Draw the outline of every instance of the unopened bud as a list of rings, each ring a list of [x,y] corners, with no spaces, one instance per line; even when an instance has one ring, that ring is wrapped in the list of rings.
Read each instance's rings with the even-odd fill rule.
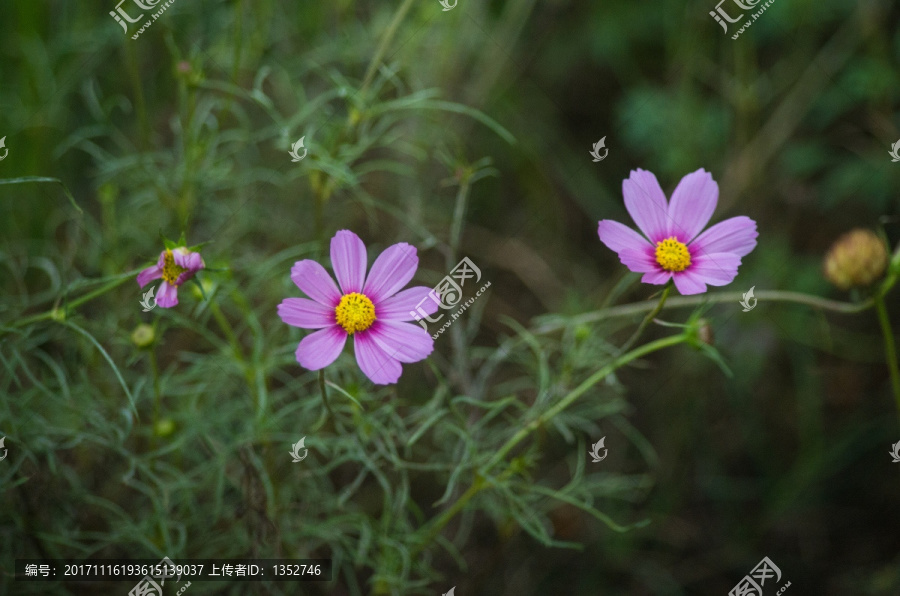
[[[837,287],[844,290],[854,287],[868,286],[882,277],[888,264],[888,253],[884,242],[872,230],[857,228],[843,235],[832,245],[824,259],[824,273],[826,278]]]
[[[161,437],[165,437],[171,435],[175,430],[175,425],[174,421],[169,418],[164,418],[157,421],[154,425],[154,435]]]
[[[698,329],[697,334],[700,341],[708,345],[714,345],[714,335],[712,327],[707,319],[700,319],[698,322]]]
[[[155,337],[155,333],[153,327],[147,324],[139,324],[134,330],[131,335],[131,339],[135,346],[139,348],[146,348],[153,344]]]

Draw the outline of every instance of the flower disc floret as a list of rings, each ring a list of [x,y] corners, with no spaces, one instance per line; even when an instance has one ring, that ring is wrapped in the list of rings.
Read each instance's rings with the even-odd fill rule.
[[[179,266],[175,261],[175,258],[171,250],[166,250],[163,255],[164,263],[162,269],[162,279],[167,282],[173,285],[177,285],[177,281],[180,275],[186,271],[188,271],[188,268]]]
[[[683,271],[689,267],[691,263],[690,253],[686,245],[678,240],[674,237],[670,237],[658,242],[655,251],[655,257],[657,262],[664,270],[672,272],[679,272]]]
[[[351,336],[356,332],[364,331],[372,326],[376,319],[374,303],[365,295],[354,292],[342,296],[339,303],[335,309],[335,316],[336,322]]]

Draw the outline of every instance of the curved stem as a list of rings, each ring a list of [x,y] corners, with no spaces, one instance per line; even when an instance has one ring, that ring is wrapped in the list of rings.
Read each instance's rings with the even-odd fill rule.
[[[453,267],[457,258],[457,254],[461,237],[462,227],[469,195],[470,183],[468,177],[464,177],[460,183],[458,189],[450,233],[450,253],[448,261],[448,267]]]
[[[231,325],[216,302],[209,300],[209,305],[210,311],[232,348],[234,355],[243,366],[245,363],[244,354],[236,335]]]
[[[332,410],[328,401],[325,379],[324,374],[324,369],[320,369],[319,372],[318,379],[320,391],[325,408],[330,416],[334,419],[334,413]]]
[[[452,518],[464,508],[472,498],[488,484],[485,478],[492,468],[502,461],[510,451],[530,434],[551,420],[568,407],[592,387],[622,366],[650,353],[685,342],[689,339],[684,333],[648,343],[612,361],[589,377],[548,410],[527,424],[508,440],[481,469],[476,475],[474,483],[447,509],[430,523],[428,528],[423,530],[426,534],[413,553],[417,553],[433,540]],[[501,476],[509,475],[513,470],[507,469]]]
[[[248,362],[234,329],[225,316],[217,302],[210,300],[208,302],[210,311],[223,333],[226,337],[231,347],[234,357],[238,363],[254,402],[258,418],[261,418],[263,411],[263,405],[260,393],[255,381],[255,373],[252,365]]]
[[[446,260],[448,272],[456,268],[459,247],[470,187],[469,179],[466,175],[459,185],[451,227],[449,242],[449,252]],[[454,325],[449,329],[453,347],[454,368],[459,376],[462,388],[465,393],[471,394],[472,380],[469,365],[468,352],[465,335],[462,325]]]
[[[665,287],[661,297],[656,307],[644,318],[639,326],[634,333],[624,345],[618,351],[619,355],[628,351],[639,338],[642,333],[651,320],[655,318],[663,309],[672,287],[671,280]]]
[[[376,71],[384,56],[390,43],[393,39],[401,22],[413,4],[413,0],[405,0],[398,9],[386,31],[367,69],[363,83],[360,89],[360,94],[362,94],[367,90],[373,79]]]
[[[484,471],[487,472],[508,454],[510,450],[535,430],[553,418],[568,407],[589,389],[619,368],[641,357],[664,348],[686,342],[688,338],[684,333],[674,336],[660,339],[646,344],[614,360],[589,377],[543,414],[523,427],[500,448],[484,467]]]
[[[836,301],[798,292],[772,290],[756,292],[757,301],[781,302],[801,304],[815,308],[846,314],[855,314],[871,308],[875,302],[871,298],[859,303],[853,303]],[[607,319],[634,315],[653,310],[657,304],[656,300],[611,307],[569,318],[561,322],[553,321],[540,326],[533,331],[537,333],[546,333],[559,330],[569,325],[591,323]],[[739,292],[726,292],[712,295],[681,296],[669,299],[666,304],[666,308],[680,308],[696,306],[702,304],[710,304],[730,302],[738,303],[743,295]]]
[[[158,425],[161,406],[161,398],[159,372],[156,354],[156,344],[149,347],[149,358],[151,369],[153,376],[154,405],[151,438],[151,447],[154,447],[156,442],[156,433]],[[154,332],[157,326],[154,321]]]
[[[897,351],[890,322],[882,293],[879,292],[874,295],[874,300],[879,322],[884,339],[886,363],[889,370],[893,392],[898,412],[898,416],[900,416],[900,371],[898,371]]]
[[[135,270],[119,276],[99,289],[66,303],[66,310],[75,308],[114,289],[130,279],[134,278],[141,270]],[[13,323],[11,327],[19,327],[43,320],[53,319],[59,311],[57,307],[43,313],[23,318]],[[1,335],[3,330],[0,330]]]

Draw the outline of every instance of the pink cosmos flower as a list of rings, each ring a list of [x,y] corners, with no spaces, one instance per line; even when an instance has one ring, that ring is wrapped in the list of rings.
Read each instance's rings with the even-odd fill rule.
[[[661,285],[672,279],[681,295],[703,294],[708,286],[728,285],[736,276],[742,258],[755,248],[758,234],[755,221],[745,216],[734,217],[721,222],[700,233],[708,223],[717,205],[719,187],[710,174],[702,168],[683,177],[668,202],[654,174],[640,169],[631,172],[629,179],[623,180],[623,192],[626,209],[644,236],[617,221],[601,220],[598,227],[599,240],[618,254],[620,261],[632,271],[643,273],[642,283]]]
[[[351,231],[341,230],[332,238],[330,248],[332,264],[340,289],[321,265],[313,260],[297,261],[291,270],[291,279],[309,298],[286,298],[278,307],[278,313],[283,322],[296,327],[319,330],[303,338],[296,351],[296,359],[301,366],[310,370],[319,370],[331,364],[340,355],[348,336],[353,336],[355,356],[360,369],[374,384],[395,384],[402,372],[401,363],[413,363],[426,358],[433,350],[433,339],[423,328],[407,322],[413,319],[410,313],[418,307],[432,315],[439,306],[432,299],[419,306],[432,289],[421,286],[398,291],[412,279],[418,265],[417,249],[406,243],[399,243],[389,247],[378,256],[367,276],[367,250],[361,239]]]
[[[204,268],[205,264],[199,253],[191,251],[184,247],[173,248],[161,251],[157,264],[143,270],[137,277],[137,283],[142,288],[150,282],[160,278],[164,280],[155,299],[157,305],[163,308],[175,307],[178,303],[177,290],[179,286],[191,279],[198,271]]]

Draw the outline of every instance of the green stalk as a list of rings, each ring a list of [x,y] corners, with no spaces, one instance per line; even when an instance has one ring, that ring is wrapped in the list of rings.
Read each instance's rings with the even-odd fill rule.
[[[367,69],[363,83],[360,89],[360,94],[363,95],[370,85],[391,41],[392,41],[403,19],[413,4],[415,0],[405,0],[398,9],[387,29]]]
[[[319,370],[318,380],[320,391],[324,406],[330,416],[334,419],[335,417],[329,403],[327,394],[326,385],[324,374],[324,368]]]
[[[458,251],[470,188],[469,178],[467,174],[462,179],[458,189],[453,217],[451,224],[449,252],[447,260],[447,270],[450,271],[455,267],[458,256]],[[461,375],[462,387],[466,393],[470,393],[471,385],[471,377],[469,369],[468,354],[462,326],[451,326],[450,333],[454,354],[454,368]]]
[[[457,256],[461,235],[463,222],[467,205],[470,186],[468,175],[464,175],[461,180],[457,194],[455,207],[453,217],[451,224],[450,241],[450,252],[448,266],[454,266]]]
[[[898,365],[896,347],[890,322],[883,295],[880,291],[875,293],[874,300],[879,322],[884,340],[886,363],[888,367],[890,375],[892,388],[898,413],[900,417],[900,370],[898,370]]]
[[[759,302],[781,302],[801,304],[814,308],[845,314],[854,314],[865,311],[874,305],[874,300],[870,298],[862,302],[854,303],[836,301],[798,292],[772,290],[755,292]],[[630,316],[654,310],[658,304],[655,300],[606,308],[574,317],[568,318],[564,321],[554,321],[541,325],[534,330],[535,333],[547,333],[559,330],[574,324],[587,324],[613,318]],[[724,292],[716,294],[707,294],[692,296],[679,296],[667,300],[666,305],[668,309],[691,307],[703,304],[711,304],[733,302],[736,306],[743,297],[741,292]]]
[[[592,387],[622,366],[650,353],[685,342],[689,339],[685,333],[651,342],[640,347],[611,362],[593,374],[544,413],[524,426],[504,444],[478,473],[472,486],[446,510],[429,524],[425,537],[414,552],[415,554],[429,544],[451,520],[458,513],[466,506],[470,500],[488,484],[484,479],[490,470],[504,459],[512,449],[533,432],[550,421],[567,408]],[[509,475],[512,471],[508,469],[502,474]]]
[[[639,338],[647,326],[663,309],[672,287],[672,283],[670,280],[663,290],[662,295],[657,305],[643,320],[634,333],[618,352],[620,354],[627,352]]]
[[[96,290],[69,302],[66,303],[66,310],[75,308],[110,291],[115,288],[132,279],[140,270],[136,270],[125,274]],[[14,328],[28,325],[32,323],[44,320],[52,319],[59,316],[60,308],[54,308],[46,312],[21,319],[15,322],[10,326]]]
[[[215,319],[231,345],[235,356],[244,365],[245,359],[236,335],[231,325],[227,320],[217,303],[213,301],[208,301],[209,307]]]
[[[158,364],[156,354],[156,344],[157,339],[154,339],[154,345],[150,346],[149,353],[149,357],[151,369],[153,376],[154,406],[151,439],[151,448],[156,445],[156,431],[159,419],[159,414],[161,407],[161,397]],[[154,323],[154,332],[156,327]]]
[[[211,313],[229,342],[235,357],[240,365],[247,385],[253,397],[257,412],[257,418],[261,418],[263,405],[255,381],[253,368],[248,364],[238,339],[232,327],[216,302],[210,301],[208,302]]]
[[[643,356],[662,349],[686,342],[688,338],[684,333],[674,336],[660,339],[646,344],[630,352],[606,365],[583,382],[543,414],[529,423],[521,429],[500,448],[484,468],[486,473],[501,460],[520,442],[532,432],[549,421],[572,404],[585,392],[619,368]]]

